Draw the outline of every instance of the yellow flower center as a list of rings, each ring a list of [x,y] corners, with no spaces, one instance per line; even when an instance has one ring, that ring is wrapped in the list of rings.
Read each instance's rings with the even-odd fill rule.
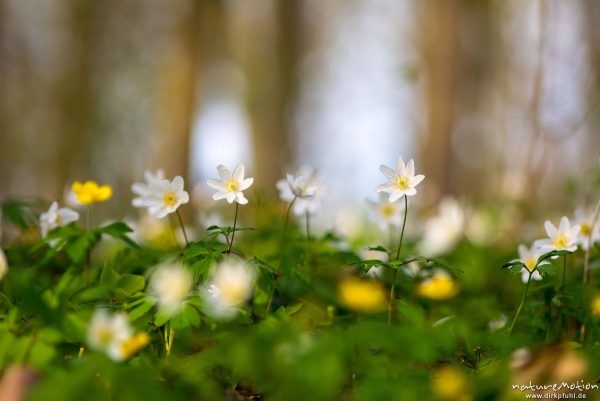
[[[559,234],[553,239],[552,243],[553,247],[561,249],[566,248],[569,246],[569,241],[568,237],[564,234]]]
[[[397,188],[401,190],[405,190],[408,189],[409,185],[409,179],[408,177],[403,175],[404,176],[399,176],[396,178],[394,183]]]
[[[168,206],[172,206],[176,203],[177,199],[174,193],[172,192],[168,192],[164,194],[163,199],[164,204]]]
[[[225,186],[228,192],[234,192],[238,190],[239,188],[239,183],[236,179],[232,178],[231,178],[226,181]]]
[[[105,327],[103,328],[98,329],[97,336],[100,344],[105,345],[107,345],[111,343],[113,339],[114,335],[113,330],[109,328]]]
[[[591,225],[587,223],[583,223],[582,225],[581,223],[581,228],[580,230],[582,235],[588,237],[591,232]]]
[[[395,211],[394,205],[387,203],[383,205],[382,205],[380,210],[381,214],[384,218],[389,218],[393,216]]]
[[[529,271],[533,271],[534,267],[535,268],[537,261],[535,258],[529,258],[525,260],[524,264],[525,266]]]

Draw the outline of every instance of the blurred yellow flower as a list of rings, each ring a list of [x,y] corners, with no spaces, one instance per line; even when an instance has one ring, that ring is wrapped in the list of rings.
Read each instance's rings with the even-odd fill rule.
[[[75,181],[72,186],[72,190],[76,197],[77,202],[81,204],[91,204],[106,201],[112,197],[112,187],[108,185],[103,185],[101,186],[97,183],[93,181],[87,181],[83,183]]]
[[[143,348],[149,343],[150,339],[149,335],[145,332],[140,332],[124,340],[121,344],[121,355],[124,359],[128,359],[136,353]]]
[[[472,399],[469,393],[469,384],[465,376],[458,368],[451,366],[445,366],[437,371],[434,375],[432,381],[432,391],[440,398],[446,400],[452,400],[467,401]]]
[[[378,312],[384,310],[386,303],[386,298],[384,289],[380,283],[372,280],[362,280],[354,278],[348,278],[339,283],[338,287],[339,301],[346,307],[361,312]]]
[[[593,316],[598,317],[600,317],[600,294],[598,294],[594,296],[591,303],[591,309]]]
[[[453,278],[444,272],[437,272],[430,278],[420,283],[417,288],[417,292],[420,296],[434,300],[445,300],[453,297],[457,294],[459,289],[457,284]]]

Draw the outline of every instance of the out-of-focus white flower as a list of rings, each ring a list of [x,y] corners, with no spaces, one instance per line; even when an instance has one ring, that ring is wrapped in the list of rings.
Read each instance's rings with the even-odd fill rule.
[[[185,299],[188,295],[193,283],[192,277],[189,271],[183,266],[179,264],[172,264],[158,267],[152,275],[150,282],[150,294],[156,298],[158,304],[162,311],[169,315],[175,315],[181,308]]]
[[[298,172],[296,176],[288,174],[286,179],[279,180],[276,185],[279,191],[281,200],[289,203],[296,199],[293,208],[293,213],[298,216],[303,215],[308,212],[310,215],[314,214],[320,209],[321,203],[321,199],[324,193],[325,189],[321,182],[318,172],[307,166],[303,166]]]
[[[226,199],[228,203],[236,202],[243,205],[248,203],[248,200],[244,196],[243,191],[249,188],[253,182],[253,178],[244,178],[245,174],[245,170],[244,165],[239,164],[232,173],[223,165],[219,165],[217,168],[220,180],[208,180],[207,184],[218,191],[213,196],[214,200]]]
[[[519,259],[525,266],[522,270],[522,280],[525,284],[529,279],[529,275],[532,270],[536,267],[537,261],[541,254],[538,249],[535,245],[528,249],[525,245],[519,245],[518,250],[519,255]],[[542,277],[536,269],[533,273],[531,278],[534,280],[542,280]],[[544,265],[550,263],[546,261],[542,261],[539,266]]]
[[[503,314],[501,316],[496,319],[492,320],[488,322],[488,326],[489,330],[493,332],[501,329],[506,326],[507,321],[507,317]]]
[[[578,238],[578,242],[581,246],[583,250],[588,250],[590,243],[590,236],[591,238],[591,245],[600,240],[600,222],[596,222],[594,226],[594,211],[585,211],[584,209],[578,208],[575,212],[575,223],[580,225],[581,228],[579,232]],[[592,226],[593,227],[593,234],[592,231]]]
[[[422,254],[430,256],[436,256],[444,253],[452,249],[462,237],[465,223],[465,214],[459,203],[455,200],[451,198],[446,198],[440,203],[437,215],[425,222],[423,238],[418,246]]]
[[[398,157],[397,161],[396,170],[394,170],[382,164],[379,169],[382,173],[389,181],[386,183],[378,185],[375,189],[376,192],[383,192],[389,194],[389,202],[394,202],[404,196],[411,196],[416,195],[417,192],[415,188],[425,177],[423,174],[415,175],[414,161],[411,158],[405,166],[402,157]]]
[[[8,271],[8,263],[5,255],[2,249],[0,247],[0,281],[1,281]]]
[[[51,230],[59,226],[62,226],[78,220],[79,218],[79,213],[68,208],[59,208],[56,201],[51,204],[51,205],[47,212],[41,213],[39,220],[40,220],[40,225],[41,233],[42,237],[46,237],[47,233]]]
[[[226,225],[221,214],[216,212],[210,212],[208,213],[201,213],[198,218],[200,225],[206,229],[213,226],[217,226],[221,227]]]
[[[426,277],[427,273],[426,271],[422,270],[420,265],[415,261],[413,261],[404,266],[403,269],[404,273],[408,276],[412,278],[421,277]]]
[[[560,221],[559,227],[557,229],[548,219],[544,224],[546,232],[549,238],[535,241],[535,245],[539,248],[542,253],[545,253],[556,250],[564,250],[570,252],[575,252],[577,248],[578,235],[581,227],[578,224],[571,227],[568,217],[563,216]]]
[[[340,206],[335,214],[334,229],[337,234],[350,239],[356,238],[365,234],[366,223],[364,215],[360,208],[352,205],[348,205],[344,206]]]
[[[380,229],[384,230],[389,229],[389,225],[398,226],[402,223],[403,206],[396,203],[389,202],[385,194],[381,193],[378,202],[373,201],[369,199],[366,201],[368,209],[372,212]]]
[[[134,183],[131,188],[134,193],[139,196],[132,200],[132,205],[137,208],[150,206],[146,203],[148,197],[152,194],[151,187],[160,185],[161,182],[165,179],[164,172],[161,168],[153,172],[149,170],[145,171],[144,176],[146,183]]]
[[[180,176],[176,176],[172,181],[166,180],[155,181],[150,185],[144,188],[145,194],[139,197],[133,206],[140,207],[147,207],[150,214],[158,218],[163,218],[169,214],[175,212],[181,205],[189,202],[189,195],[184,189],[184,179]]]
[[[238,311],[239,307],[249,300],[252,294],[255,278],[255,274],[254,270],[246,266],[243,261],[233,257],[230,257],[221,262],[217,267],[207,286],[201,289],[201,295],[205,302],[206,309],[206,313],[216,318],[223,319],[230,319],[234,317]]]
[[[94,314],[88,326],[88,332],[87,337],[89,348],[104,352],[113,360],[118,361],[125,359],[125,356],[122,351],[122,344],[133,335],[133,330],[129,323],[127,315],[122,312],[116,313],[112,315],[103,310],[97,310]]]
[[[109,357],[115,361],[121,361],[130,357],[149,343],[149,337],[147,333],[143,332],[135,334],[129,322],[128,317],[125,313],[119,312],[112,315],[103,310],[96,310],[88,326],[88,332],[87,336],[89,345],[92,349],[106,353]]]

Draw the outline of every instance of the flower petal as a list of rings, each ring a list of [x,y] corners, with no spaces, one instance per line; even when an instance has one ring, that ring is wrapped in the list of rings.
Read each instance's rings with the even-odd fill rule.
[[[226,181],[231,178],[231,174],[229,170],[223,165],[218,165],[220,166],[217,166],[218,173],[221,180]]]
[[[408,177],[413,177],[415,172],[414,161],[413,159],[410,159],[406,167],[406,172],[405,172]]]
[[[253,183],[253,178],[248,178],[241,181],[239,189],[239,191],[242,191],[248,189]]]
[[[397,167],[396,165],[397,174],[401,176],[405,175],[406,174],[405,170],[406,172],[405,164],[402,157],[400,155],[397,160]]]
[[[244,165],[240,164],[235,168],[234,172],[233,170],[232,178],[233,178],[239,182],[242,182],[244,179],[245,169]]]
[[[544,224],[545,229],[548,236],[548,237],[553,238],[556,236],[558,232],[555,226],[548,220],[546,220]]]
[[[171,185],[171,186],[174,191],[175,192],[179,192],[183,191],[184,187],[184,181],[182,177],[181,176],[177,176],[172,180]]]
[[[225,193],[226,189],[225,185],[222,181],[216,180],[214,180],[210,179],[212,180],[207,180],[207,184],[214,189],[218,190],[219,191],[224,191]]]
[[[392,181],[396,179],[397,175],[396,171],[384,165],[380,165],[379,169],[382,174],[389,180]]]

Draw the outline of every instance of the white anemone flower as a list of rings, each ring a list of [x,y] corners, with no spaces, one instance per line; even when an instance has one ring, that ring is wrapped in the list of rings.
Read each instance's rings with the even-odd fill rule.
[[[189,203],[189,195],[184,189],[184,181],[181,176],[177,176],[171,181],[166,179],[155,182],[147,187],[147,193],[140,198],[136,203],[140,205],[139,207],[147,207],[150,214],[157,218],[163,218],[169,214],[176,212],[181,205]]]
[[[213,196],[214,200],[226,199],[228,203],[236,202],[243,205],[248,203],[248,200],[244,196],[243,191],[249,188],[253,183],[253,178],[244,178],[245,174],[245,170],[244,165],[239,164],[234,170],[232,174],[225,166],[219,165],[217,168],[220,180],[216,180],[212,179],[207,181],[208,185],[218,191]]]
[[[87,341],[90,348],[104,352],[113,360],[118,361],[125,359],[125,355],[122,351],[122,344],[133,335],[133,330],[125,313],[121,312],[112,315],[103,310],[97,310],[94,314],[88,326]]]
[[[575,211],[575,223],[579,224],[581,228],[579,232],[578,242],[581,246],[583,250],[588,250],[590,243],[590,237],[591,239],[591,245],[600,240],[600,222],[596,222],[595,226],[594,224],[595,211],[586,211],[580,208]],[[593,234],[592,231],[592,226],[593,228]]]
[[[401,156],[397,160],[396,171],[384,165],[379,166],[380,171],[388,180],[388,182],[378,185],[375,189],[376,192],[383,192],[389,194],[389,202],[394,202],[404,196],[412,196],[417,194],[416,187],[425,177],[423,174],[415,175],[414,159],[410,159],[406,166]]]
[[[139,196],[132,200],[132,205],[137,208],[149,206],[146,204],[148,197],[152,194],[151,187],[158,185],[165,179],[164,172],[161,168],[153,172],[149,170],[145,171],[144,176],[146,183],[134,183],[131,188],[134,193]]]
[[[59,226],[62,226],[78,220],[79,218],[79,213],[75,211],[68,208],[59,208],[56,201],[51,204],[51,205],[47,212],[41,213],[39,220],[40,220],[40,225],[41,233],[42,237],[46,237],[49,231]]]
[[[0,247],[0,281],[1,281],[8,271],[8,263],[5,255],[2,249]]]
[[[551,222],[547,220],[544,225],[547,234],[549,238],[536,241],[535,244],[543,254],[555,250],[564,250],[570,252],[574,252],[577,250],[578,236],[581,228],[578,224],[571,226],[568,217],[563,216],[560,221],[559,228],[555,227]]]
[[[519,245],[518,249],[519,259],[525,266],[522,270],[522,280],[525,284],[528,281],[530,272],[536,267],[537,261],[541,255],[540,251],[535,245],[528,249],[525,245]],[[533,272],[531,278],[534,280],[542,280],[542,277],[537,270]],[[542,261],[539,266],[544,265],[550,263],[546,261]]]
[[[438,211],[438,214],[425,222],[423,237],[418,246],[421,253],[430,256],[437,256],[451,250],[459,241],[462,237],[465,226],[465,214],[460,204],[454,198],[446,198],[441,201]]]
[[[396,203],[389,202],[385,194],[381,193],[377,202],[367,199],[366,201],[368,209],[372,212],[380,229],[384,230],[388,229],[390,225],[399,226],[402,222],[403,207]]]
[[[321,203],[321,199],[324,193],[325,189],[321,182],[319,173],[308,166],[304,166],[297,171],[297,175],[287,174],[286,179],[279,180],[276,185],[282,200],[289,203],[295,199],[293,209],[293,213],[298,216],[304,215],[306,213],[313,215],[320,209]]]
[[[193,284],[193,280],[189,271],[183,266],[179,264],[172,264],[158,267],[152,275],[149,286],[149,293],[156,298],[159,307],[168,315],[175,315],[181,308],[185,299],[188,295]]]
[[[252,295],[253,288],[255,280],[255,274],[254,270],[246,266],[244,262],[236,258],[228,258],[219,264],[216,269],[214,274],[206,287],[201,290],[201,294],[205,302],[206,308],[206,313],[218,319],[231,319],[237,314],[239,307],[249,300]]]

